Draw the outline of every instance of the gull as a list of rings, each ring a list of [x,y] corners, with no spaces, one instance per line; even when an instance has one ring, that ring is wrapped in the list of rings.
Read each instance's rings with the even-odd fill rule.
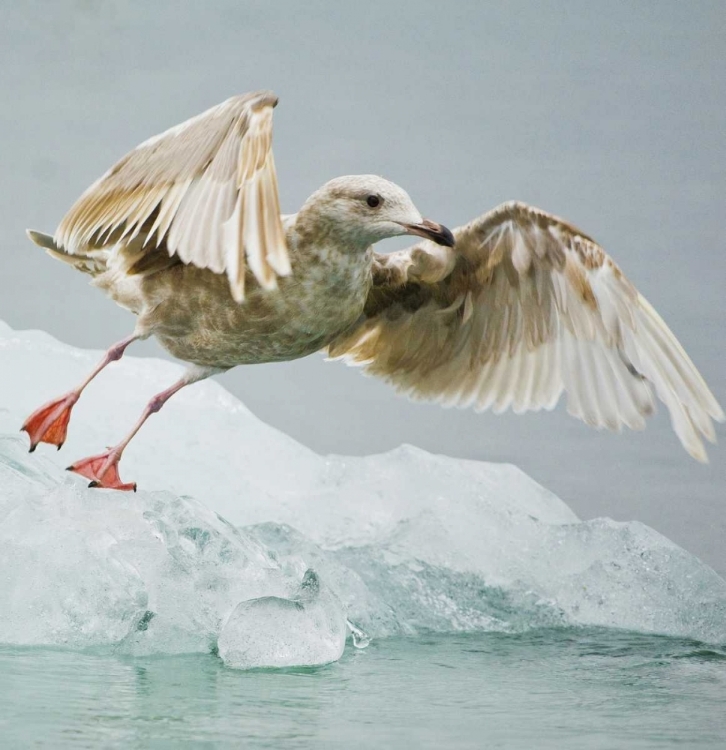
[[[152,398],[128,435],[114,447],[68,466],[96,487],[135,491],[137,484],[121,482],[118,465],[124,449],[146,420],[181,388],[239,365],[293,360],[319,351],[383,379],[412,399],[497,412],[553,409],[564,391],[569,413],[594,427],[643,429],[658,397],[669,410],[673,429],[688,453],[700,462],[708,461],[701,437],[715,442],[714,420],[722,421],[725,415],[673,333],[597,242],[565,220],[520,202],[507,202],[453,231],[423,218],[404,189],[377,175],[336,177],[315,192],[295,215],[281,215],[271,143],[273,110],[279,100],[271,91],[261,91],[234,97],[136,146],[79,197],[52,236],[28,230],[29,237],[54,257],[91,276],[91,283],[138,317],[132,335],[113,345],[81,385],[35,411],[21,427],[29,434],[31,452],[40,442],[63,446],[72,409],[89,382],[137,340],[154,336],[171,355],[190,364],[180,380]],[[373,243],[405,233],[420,238],[416,245],[387,255],[374,252]]]

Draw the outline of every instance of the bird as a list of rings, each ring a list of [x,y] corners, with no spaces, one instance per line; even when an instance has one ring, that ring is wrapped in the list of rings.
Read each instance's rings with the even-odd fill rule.
[[[405,190],[377,174],[335,177],[311,195],[296,214],[281,215],[272,146],[272,119],[278,99],[270,90],[235,96],[135,147],[86,190],[65,215],[53,235],[28,230],[28,237],[53,257],[91,276],[91,284],[138,317],[132,334],[111,346],[87,378],[67,393],[37,409],[24,423],[32,452],[40,442],[63,447],[73,407],[88,384],[110,363],[119,360],[132,342],[154,336],[169,353],[189,365],[180,379],[152,398],[131,430],[116,446],[68,466],[94,487],[136,491],[136,483],[121,481],[118,464],[127,445],[148,418],[181,388],[239,365],[287,361],[320,352],[380,378],[411,399],[479,410],[526,412],[553,408],[565,392],[568,413],[596,428],[642,430],[659,397],[670,413],[672,426],[686,451],[700,462],[708,461],[702,438],[716,442],[713,421],[724,421],[724,412],[673,333],[602,247],[570,222],[519,201],[508,201],[453,231],[422,216]],[[374,251],[375,242],[399,235],[417,236],[412,247],[387,254]]]

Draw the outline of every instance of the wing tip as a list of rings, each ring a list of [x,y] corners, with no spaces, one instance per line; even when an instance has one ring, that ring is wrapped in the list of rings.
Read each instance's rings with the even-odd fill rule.
[[[36,245],[47,250],[59,250],[59,247],[52,236],[45,233],[30,229],[26,229],[26,236]]]
[[[688,446],[684,446],[689,455],[698,462],[703,465],[709,465],[709,457],[701,441],[699,441],[698,445]]]
[[[252,100],[250,107],[253,112],[258,111],[266,107],[273,109],[279,104],[279,97],[271,90],[264,89],[254,92],[252,95],[242,95],[238,97],[232,97],[232,100],[246,98],[247,96],[251,96]]]

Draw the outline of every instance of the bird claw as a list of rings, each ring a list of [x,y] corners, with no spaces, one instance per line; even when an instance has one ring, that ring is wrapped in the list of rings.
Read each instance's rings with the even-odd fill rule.
[[[39,443],[43,442],[54,445],[60,450],[66,439],[68,425],[73,407],[77,401],[79,396],[77,392],[73,391],[57,399],[50,402],[39,408],[28,417],[21,428],[21,431],[26,431],[30,438],[30,452],[34,451]]]
[[[118,463],[121,457],[112,448],[104,453],[77,461],[66,469],[91,480],[88,486],[92,488],[103,488],[137,492],[137,483],[123,483],[120,479],[118,471]]]

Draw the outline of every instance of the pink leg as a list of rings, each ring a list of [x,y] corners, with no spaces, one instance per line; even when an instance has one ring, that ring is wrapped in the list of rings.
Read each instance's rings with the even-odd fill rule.
[[[34,451],[39,443],[44,442],[55,445],[60,449],[65,441],[67,433],[67,428],[72,409],[87,385],[109,364],[120,359],[128,346],[140,336],[133,335],[111,346],[96,367],[84,381],[76,388],[63,396],[48,403],[41,407],[28,417],[20,430],[29,433],[30,441],[30,452]]]
[[[77,473],[91,480],[88,487],[94,487],[136,491],[136,483],[125,483],[121,482],[118,471],[118,464],[125,448],[151,414],[158,412],[169,398],[185,386],[203,379],[221,370],[213,368],[192,368],[178,381],[170,387],[156,395],[150,400],[139,419],[131,431],[120,443],[101,454],[80,460],[69,466],[67,470]]]

